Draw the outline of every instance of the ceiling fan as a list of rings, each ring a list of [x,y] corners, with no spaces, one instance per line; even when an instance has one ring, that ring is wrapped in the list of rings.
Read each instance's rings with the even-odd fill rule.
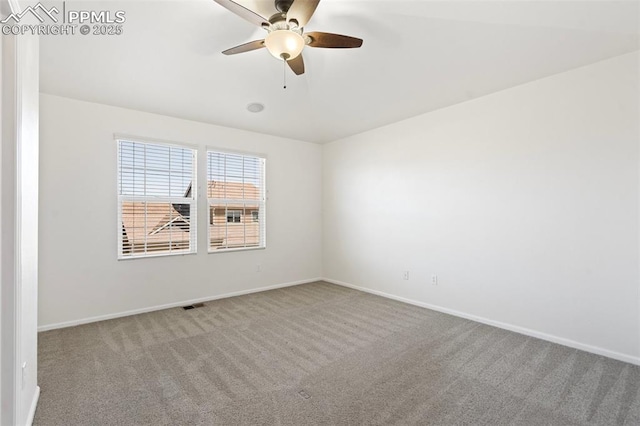
[[[362,46],[363,40],[358,38],[343,35],[321,32],[304,32],[304,28],[311,18],[321,0],[274,0],[275,12],[271,17],[266,18],[242,5],[232,0],[214,0],[223,7],[252,23],[259,26],[267,31],[266,39],[253,41],[222,51],[226,56],[256,50],[265,47],[275,58],[285,61],[295,74],[300,75],[305,71],[304,62],[301,53],[305,46],[317,48],[358,48]]]

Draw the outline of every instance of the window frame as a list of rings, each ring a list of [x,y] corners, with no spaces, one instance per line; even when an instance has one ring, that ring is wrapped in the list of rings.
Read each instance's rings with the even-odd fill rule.
[[[197,254],[198,250],[198,168],[198,149],[196,145],[163,140],[150,139],[134,136],[115,134],[114,138],[116,150],[116,172],[117,224],[116,228],[117,242],[117,261],[173,256],[184,256]],[[191,197],[169,197],[121,195],[121,142],[128,142],[149,145],[158,145],[191,150],[192,161]],[[123,227],[122,212],[123,202],[167,203],[172,204],[186,204],[190,205],[189,220],[189,251],[146,252],[139,254],[134,253],[125,255],[123,251]]]
[[[226,214],[225,215],[224,227],[233,226],[258,223],[259,229],[259,241],[257,246],[221,248],[217,249],[212,249],[211,240],[211,227],[220,225],[214,225],[207,219],[207,251],[209,254],[216,253],[224,253],[257,250],[263,250],[267,248],[266,216],[268,195],[266,174],[267,162],[267,156],[261,153],[233,150],[222,148],[207,146],[205,151],[206,199],[207,210],[211,212],[212,204],[216,202],[222,202],[226,203],[235,199],[221,199],[209,198],[208,188],[209,180],[209,154],[210,152],[228,155],[234,155],[257,158],[260,162],[261,166],[261,172],[260,177],[262,184],[260,191],[260,198],[257,203],[258,204],[259,218],[258,222],[254,222],[251,214],[251,220],[247,221],[241,219],[241,223],[226,223]],[[241,212],[246,212],[246,206]],[[245,213],[240,216],[247,216]],[[239,210],[235,208],[231,210]]]

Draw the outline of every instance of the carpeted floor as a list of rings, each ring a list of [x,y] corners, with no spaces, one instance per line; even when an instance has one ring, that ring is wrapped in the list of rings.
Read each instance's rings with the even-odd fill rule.
[[[455,317],[321,282],[206,303],[205,307],[186,311],[178,308],[43,333],[39,334],[39,380],[41,394],[34,425],[348,425],[424,424],[445,425],[610,425],[640,425],[640,368],[631,365]]]

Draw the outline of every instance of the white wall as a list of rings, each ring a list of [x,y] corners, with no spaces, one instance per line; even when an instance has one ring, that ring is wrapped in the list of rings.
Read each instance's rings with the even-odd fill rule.
[[[633,362],[640,363],[639,256],[639,58],[636,52],[487,96],[325,145],[323,150],[324,272],[327,278],[498,325]],[[438,274],[438,286],[431,285],[431,274]],[[410,270],[410,280],[402,280],[402,270]]]
[[[321,146],[313,144],[119,108],[84,102],[48,95],[41,95],[40,238],[40,297],[39,322],[41,329],[72,324],[91,318],[109,316],[190,300],[208,298],[265,287],[315,279],[321,275]],[[117,261],[116,145],[113,133],[194,144],[203,152],[207,146],[267,154],[267,248],[263,250],[207,254],[207,209],[204,191],[200,191],[198,215],[202,219],[198,231],[198,254]],[[198,177],[201,185],[205,180],[206,164],[200,161]],[[261,272],[256,272],[256,264],[261,264]]]

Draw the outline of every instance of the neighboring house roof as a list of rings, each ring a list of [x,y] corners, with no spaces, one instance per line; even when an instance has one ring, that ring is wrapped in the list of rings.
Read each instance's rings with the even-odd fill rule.
[[[128,243],[132,245],[144,244],[145,239],[149,247],[166,245],[170,243],[183,244],[189,244],[189,225],[188,220],[177,211],[171,203],[154,203],[132,202],[123,202],[122,209],[123,232]]]
[[[260,200],[260,189],[251,183],[231,182],[226,182],[208,181],[207,190],[207,197],[213,199],[231,199]]]

